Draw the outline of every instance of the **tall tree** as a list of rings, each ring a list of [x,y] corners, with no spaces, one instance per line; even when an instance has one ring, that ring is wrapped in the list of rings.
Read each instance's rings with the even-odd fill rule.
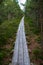
[[[10,19],[14,17],[14,18],[17,17],[15,18],[22,16],[22,12],[23,13],[20,9],[19,4],[18,6],[18,2],[15,1],[17,0],[5,0],[2,2],[4,3],[0,5],[0,22],[6,20],[6,19]]]
[[[39,20],[41,33],[40,36],[41,34],[41,42],[43,45],[43,0],[39,0]]]
[[[35,25],[34,28],[35,26],[38,32],[39,29],[39,33],[41,37],[41,43],[43,43],[43,0],[29,0],[31,1],[27,0],[26,4],[27,2],[26,7],[26,9],[25,16],[32,19],[33,23]]]

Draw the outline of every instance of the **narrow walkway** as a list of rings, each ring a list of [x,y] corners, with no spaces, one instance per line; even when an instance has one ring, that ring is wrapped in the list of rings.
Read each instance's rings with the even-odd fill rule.
[[[17,30],[17,35],[15,43],[14,53],[13,54],[12,65],[30,65],[30,60],[27,47],[25,34],[24,25],[24,16],[21,20],[20,24],[19,25],[18,32]]]

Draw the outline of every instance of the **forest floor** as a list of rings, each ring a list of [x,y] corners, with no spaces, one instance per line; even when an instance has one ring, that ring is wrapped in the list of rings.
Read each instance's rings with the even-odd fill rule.
[[[25,30],[26,34],[27,44],[30,56],[30,62],[34,64],[32,65],[43,65],[43,59],[38,58],[38,56],[39,56],[43,57],[43,49],[42,51],[43,47],[41,45],[40,38],[40,34],[35,34],[34,35],[33,30],[30,30],[32,26],[30,26],[28,25],[32,23],[28,21],[30,20],[27,20],[25,17]],[[29,22],[29,23],[28,24],[28,22]],[[34,29],[34,31],[35,31],[35,30]],[[37,32],[36,31],[36,33],[37,33]],[[42,53],[41,54],[41,52],[42,52]],[[36,60],[36,58],[37,58],[37,59]]]

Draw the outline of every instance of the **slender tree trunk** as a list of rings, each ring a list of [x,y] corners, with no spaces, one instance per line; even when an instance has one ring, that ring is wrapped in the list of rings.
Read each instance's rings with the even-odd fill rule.
[[[43,14],[42,16],[43,13],[42,2],[41,0],[39,2],[39,12],[40,18],[39,16],[40,23],[41,34],[40,32],[41,39],[41,44],[43,44]]]

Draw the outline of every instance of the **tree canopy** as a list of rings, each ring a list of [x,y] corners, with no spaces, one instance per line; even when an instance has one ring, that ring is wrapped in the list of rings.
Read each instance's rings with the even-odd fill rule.
[[[20,10],[20,8],[18,4],[19,3],[14,0],[1,0],[0,4],[1,2],[0,7],[0,23],[5,20],[8,19],[10,19],[14,17],[19,17],[21,14],[21,17],[23,12]]]

